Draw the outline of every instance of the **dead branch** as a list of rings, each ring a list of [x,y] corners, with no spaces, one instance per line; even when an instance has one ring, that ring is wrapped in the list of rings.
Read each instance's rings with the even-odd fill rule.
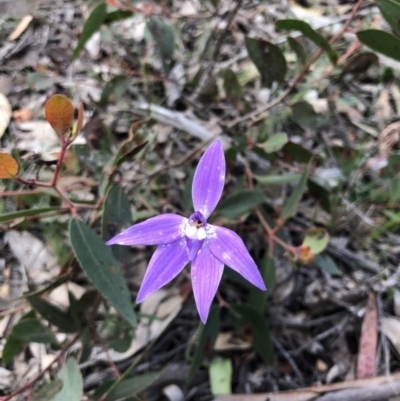
[[[389,376],[383,376],[367,379],[343,382],[321,386],[314,386],[301,389],[274,393],[245,394],[225,395],[216,396],[213,401],[341,401],[345,400],[358,401],[376,401],[396,396],[400,394],[400,373]]]

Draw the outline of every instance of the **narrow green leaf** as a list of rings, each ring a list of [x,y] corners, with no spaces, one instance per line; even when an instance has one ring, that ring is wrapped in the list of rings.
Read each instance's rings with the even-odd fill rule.
[[[329,122],[328,118],[324,115],[316,113],[312,105],[305,101],[301,101],[296,103],[291,106],[292,116],[291,114],[291,119],[299,125],[304,128],[308,128],[313,130],[322,128],[322,127],[326,126]]]
[[[32,398],[32,401],[53,401],[57,393],[59,393],[63,386],[63,381],[59,379],[58,379],[51,381],[43,385],[34,391]]]
[[[211,362],[209,368],[209,375],[210,385],[211,391],[213,395],[230,394],[232,393],[231,387],[231,383],[233,370],[232,363],[231,359],[219,357],[215,357]]]
[[[60,392],[59,391],[51,401],[81,401],[83,394],[83,381],[79,366],[76,361],[74,357],[69,357],[66,363],[63,367],[58,373],[58,378],[63,381],[63,386]]]
[[[64,311],[45,300],[40,298],[37,296],[27,296],[26,298],[35,310],[44,318],[51,324],[59,328],[61,332],[67,333],[71,333],[75,332],[78,328],[72,318]]]
[[[25,343],[33,342],[42,343],[58,344],[54,334],[50,329],[42,324],[38,319],[34,318],[30,318],[19,321],[13,328],[12,332],[12,336],[18,340],[22,341]]]
[[[100,29],[106,17],[107,4],[103,3],[99,3],[93,10],[86,21],[85,21],[82,33],[78,42],[78,44],[73,53],[72,58],[73,61],[76,60],[83,49],[85,45],[92,35]]]
[[[333,259],[329,256],[325,254],[319,254],[321,255],[316,255],[314,262],[316,265],[326,272],[332,275],[338,276],[342,276],[342,273]]]
[[[118,153],[116,159],[115,157],[114,166],[119,166],[123,163],[127,161],[133,161],[135,156],[139,153],[147,146],[148,142],[149,141],[146,141],[141,144],[135,147],[134,147],[122,154]]]
[[[260,313],[264,313],[267,304],[267,300],[271,295],[275,286],[275,268],[274,259],[268,256],[268,251],[266,251],[260,265],[260,272],[263,278],[265,284],[267,288],[267,291],[263,291],[253,286],[250,287],[250,297],[249,304],[256,310]]]
[[[387,32],[373,29],[365,30],[356,33],[358,40],[365,45],[376,51],[380,53],[396,60],[400,62],[400,40],[391,34]]]
[[[253,346],[257,352],[266,362],[271,363],[274,361],[274,348],[271,340],[269,327],[267,321],[266,317],[261,313],[260,313],[252,307],[247,305],[232,305],[233,312],[240,315],[241,318],[239,322],[242,326],[248,324],[252,326],[254,330]],[[231,316],[233,319],[237,319],[236,315],[231,312]]]
[[[295,19],[284,19],[276,22],[276,26],[278,29],[293,30],[299,31],[305,36],[326,52],[332,64],[335,65],[337,61],[338,57],[336,52],[332,48],[327,40],[313,29],[309,24],[303,21]]]
[[[271,87],[272,83],[276,82],[280,83],[284,81],[286,75],[287,69],[286,61],[279,47],[267,41],[255,38],[245,37],[245,45],[250,58],[253,62],[261,74],[262,82],[263,86]]]
[[[169,72],[173,59],[174,55],[175,39],[174,31],[172,27],[168,24],[161,18],[153,15],[148,18],[147,26],[155,42],[157,47],[160,54],[163,65],[164,70],[167,74]]]
[[[302,45],[298,39],[288,36],[287,38],[290,48],[296,53],[298,60],[301,65],[304,65],[306,62],[306,54],[304,49]]]
[[[265,195],[262,191],[258,190],[247,190],[236,194],[232,195],[222,202],[218,208],[218,210],[220,213],[228,218],[233,219],[237,218],[256,207],[262,204],[266,199]]]
[[[188,378],[188,382],[192,381],[201,365],[203,359],[206,355],[206,345],[210,348],[213,347],[219,332],[220,322],[219,307],[214,304],[211,308],[206,324],[202,326],[198,345],[195,351],[190,368]]]
[[[310,172],[311,164],[308,164],[298,184],[293,191],[289,197],[285,201],[281,215],[281,219],[287,219],[295,214],[297,210],[297,205],[301,198],[306,188],[307,182]]]
[[[299,181],[301,177],[301,174],[297,173],[289,173],[290,174],[260,176],[256,175],[255,174],[255,178],[258,180],[257,181],[263,184],[274,185],[282,185],[290,183]]]
[[[376,0],[375,3],[379,8],[382,14],[385,19],[389,24],[397,36],[400,36],[400,0]]]
[[[118,263],[113,256],[111,248],[106,245],[94,231],[81,221],[71,220],[69,232],[73,250],[81,266],[93,284],[99,291],[131,325],[136,326],[136,318],[131,304],[130,295],[127,285],[123,277]]]
[[[0,215],[0,222],[7,221],[23,217],[32,216],[33,216],[53,211],[57,211],[60,210],[60,207],[44,207],[42,208],[36,208],[18,211],[16,212],[8,213]]]
[[[104,401],[112,401],[123,398],[128,397],[132,397],[144,390],[155,382],[160,376],[160,372],[153,372],[126,378],[120,381],[110,392],[106,397]]]
[[[6,365],[11,362],[14,358],[23,348],[25,343],[24,342],[16,338],[11,334],[10,334],[7,339],[2,352],[2,361],[4,365]]]
[[[277,133],[268,138],[268,139],[264,144],[264,150],[268,153],[273,153],[278,151],[282,149],[282,148],[288,141],[288,137],[286,133]]]
[[[133,12],[124,10],[116,10],[118,11],[114,11],[107,13],[104,19],[104,24],[108,25],[131,17],[133,16]]]
[[[235,102],[239,101],[242,97],[242,88],[235,73],[231,70],[233,69],[227,68],[229,69],[224,70],[222,74],[224,82],[224,88],[227,97],[229,101]]]
[[[113,186],[108,190],[104,203],[103,208],[102,231],[103,239],[106,241],[130,226],[132,223],[132,216],[130,208],[130,203],[128,198],[124,191],[118,186]],[[113,245],[111,248],[115,258],[122,262],[126,257],[128,250],[127,246]]]

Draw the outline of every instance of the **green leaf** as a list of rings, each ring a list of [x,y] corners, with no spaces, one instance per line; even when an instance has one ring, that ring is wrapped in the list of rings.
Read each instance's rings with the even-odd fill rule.
[[[285,201],[281,215],[281,219],[287,219],[295,214],[297,210],[297,205],[301,198],[306,188],[307,182],[310,172],[311,164],[308,164],[304,171],[300,180],[298,184],[293,191],[289,197]]]
[[[164,70],[167,74],[171,67],[173,59],[174,53],[175,42],[174,31],[172,27],[168,24],[161,18],[157,16],[152,15],[147,22],[147,26],[155,42],[157,47],[160,54],[163,65]]]
[[[79,366],[76,361],[74,357],[68,358],[66,363],[63,367],[58,373],[58,378],[63,381],[63,386],[61,390],[51,401],[80,401],[83,395],[83,381]]]
[[[298,39],[288,36],[287,38],[290,48],[296,53],[298,60],[301,65],[305,65],[306,61],[306,54],[303,47]]]
[[[23,217],[32,216],[33,216],[49,212],[56,211],[60,210],[60,207],[45,207],[41,208],[38,208],[28,209],[10,213],[8,213],[0,215],[0,222],[8,221],[11,220]]]
[[[336,52],[332,48],[327,40],[313,29],[309,24],[303,21],[295,19],[284,19],[276,22],[276,26],[278,29],[293,30],[299,31],[305,36],[326,52],[332,64],[335,65],[337,61],[338,57]]]
[[[73,250],[81,266],[93,284],[99,291],[131,325],[136,326],[136,318],[131,304],[130,295],[127,285],[123,277],[118,263],[113,256],[111,248],[106,245],[95,232],[81,221],[73,219],[70,223],[69,233]]]
[[[92,35],[100,29],[106,17],[107,4],[103,3],[99,3],[93,10],[84,24],[83,30],[79,40],[78,44],[73,53],[72,58],[73,61],[76,60],[83,49],[85,45]]]
[[[118,11],[114,11],[107,13],[104,19],[104,24],[108,25],[131,17],[133,16],[133,12],[124,10],[116,10]]]
[[[27,296],[26,298],[35,310],[44,318],[51,324],[59,328],[61,332],[67,333],[71,333],[76,332],[78,328],[73,319],[66,312],[46,301],[42,299],[37,296]]]
[[[132,397],[144,390],[155,382],[160,376],[160,372],[152,372],[144,374],[126,378],[120,381],[110,392],[106,397],[104,401],[112,401],[128,397]],[[109,384],[111,387],[112,382],[110,380]]]
[[[273,257],[269,257],[268,251],[266,251],[260,265],[259,264],[261,274],[264,282],[267,288],[267,291],[263,291],[253,286],[250,287],[250,297],[249,304],[256,310],[260,313],[264,313],[267,304],[267,300],[272,293],[275,286],[275,266]]]
[[[385,19],[389,24],[397,36],[400,36],[400,0],[376,0],[375,3],[379,8],[382,14]]]
[[[267,41],[255,38],[245,37],[245,45],[250,58],[253,62],[261,74],[262,82],[263,86],[271,87],[272,83],[276,81],[276,82],[280,83],[284,81],[286,75],[287,69],[286,61],[279,47]]]
[[[378,52],[394,59],[400,62],[400,40],[391,34],[380,30],[370,29],[366,30],[360,31],[356,33],[358,40],[365,45]]]
[[[325,254],[320,254],[322,255],[316,255],[315,260],[314,258],[314,263],[323,270],[332,275],[338,276],[342,276],[342,273],[337,266],[334,260],[329,256]]]
[[[305,236],[303,240],[302,247],[309,247],[312,254],[317,255],[325,250],[329,242],[329,234],[325,228],[312,228],[308,229]]]
[[[228,100],[234,102],[238,102],[242,97],[242,88],[239,82],[235,73],[229,68],[225,70],[224,70],[222,74],[224,82],[224,88]]]
[[[232,393],[231,387],[231,383],[233,370],[232,363],[231,359],[219,357],[215,357],[211,362],[209,368],[209,375],[210,385],[211,391],[213,395],[230,394]]]
[[[286,133],[277,133],[268,138],[268,139],[264,144],[264,150],[268,153],[273,153],[278,151],[282,149],[282,148],[288,141],[288,137]]]
[[[22,341],[25,343],[33,342],[42,343],[58,344],[54,334],[50,329],[42,324],[38,319],[34,318],[30,318],[19,321],[13,328],[12,332],[12,336],[18,340]]]
[[[118,101],[125,93],[129,86],[131,81],[129,77],[123,74],[115,76],[104,86],[99,102],[99,106],[102,107],[106,106],[111,96],[114,101]]]
[[[16,355],[23,349],[25,343],[22,341],[16,338],[11,334],[10,334],[7,339],[2,352],[2,361],[4,365],[6,365],[11,362]]]
[[[289,142],[284,146],[283,151],[286,157],[298,162],[303,163],[309,163],[310,161],[313,157],[314,156],[312,152],[300,145],[296,143],[292,142]]]
[[[129,199],[123,190],[118,186],[112,186],[109,190],[104,201],[102,225],[102,235],[104,240],[106,241],[130,226],[132,223],[132,218]],[[126,246],[114,245],[111,248],[115,258],[121,262],[125,259],[128,249]]]
[[[233,195],[229,197],[220,204],[218,210],[221,214],[230,219],[234,219],[239,217],[247,212],[260,205],[264,202],[266,198],[264,193],[259,190],[247,190]]]
[[[146,141],[141,144],[128,150],[124,149],[125,151],[123,154],[121,148],[121,155],[118,151],[118,153],[114,161],[114,166],[118,167],[119,166],[123,163],[127,161],[133,161],[134,157],[139,153],[147,146],[148,142],[149,141]]]
[[[303,101],[301,101],[296,103],[291,106],[292,116],[291,114],[291,119],[299,125],[304,128],[314,129],[319,129],[327,125],[329,121],[327,117],[323,115],[316,113],[314,109],[310,103]]]
[[[257,180],[257,181],[263,184],[274,185],[282,185],[290,183],[299,181],[301,177],[301,174],[297,173],[287,173],[289,174],[276,175],[272,175],[262,176],[254,175]]]
[[[59,379],[58,379],[51,381],[43,385],[34,391],[32,398],[32,401],[52,401],[56,395],[58,393],[59,393],[63,386],[63,381]]]
[[[202,328],[199,339],[199,342],[193,357],[188,377],[188,382],[192,381],[201,365],[202,361],[205,356],[206,350],[206,346],[209,349],[213,347],[219,332],[220,324],[219,306],[213,305],[210,310],[210,312],[206,324]]]
[[[273,363],[274,359],[274,350],[270,335],[270,332],[266,317],[252,307],[247,305],[234,305],[232,306],[231,317],[237,320],[237,314],[240,315],[239,325],[243,326],[248,324],[252,326],[254,331],[253,345],[258,354],[268,363]],[[233,313],[232,312],[236,312],[236,314]]]

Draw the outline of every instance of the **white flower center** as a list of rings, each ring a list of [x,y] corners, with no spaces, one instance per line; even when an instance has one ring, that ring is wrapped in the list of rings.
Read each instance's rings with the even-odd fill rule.
[[[193,240],[203,240],[205,239],[207,235],[205,230],[204,227],[201,227],[197,228],[197,227],[193,225],[187,224],[185,231],[185,235],[189,238]]]

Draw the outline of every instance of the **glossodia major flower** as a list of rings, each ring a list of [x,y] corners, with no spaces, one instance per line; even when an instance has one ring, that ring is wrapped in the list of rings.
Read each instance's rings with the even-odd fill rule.
[[[108,241],[106,245],[159,245],[150,261],[137,297],[137,303],[141,302],[148,296],[175,278],[190,261],[191,263],[191,277],[195,301],[202,323],[206,322],[211,304],[215,295],[223,273],[224,264],[240,274],[251,283],[262,290],[266,290],[261,274],[240,237],[234,232],[226,228],[209,224],[207,220],[215,208],[222,194],[225,178],[225,162],[223,148],[221,142],[215,141],[209,147],[200,160],[193,178],[192,194],[193,204],[195,212],[188,218],[173,214],[163,214],[130,227]]]

